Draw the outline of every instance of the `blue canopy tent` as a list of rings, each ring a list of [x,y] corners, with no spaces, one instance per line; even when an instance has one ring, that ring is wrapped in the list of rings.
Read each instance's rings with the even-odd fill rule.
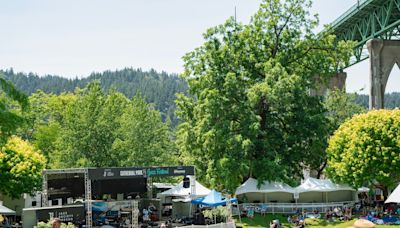
[[[221,193],[214,190],[212,190],[209,194],[204,197],[200,198],[193,199],[191,202],[193,203],[191,204],[195,204],[212,207],[220,206],[224,206],[227,204],[228,200],[224,197],[223,198]],[[232,203],[236,203],[238,202],[236,198],[233,198],[229,200]]]
[[[196,204],[210,207],[225,206],[228,202],[232,203],[236,203],[238,202],[236,198],[228,199],[224,197],[223,198],[221,193],[214,190],[212,190],[209,194],[204,197],[200,198],[193,199],[191,202],[192,204]],[[214,221],[216,224],[216,215],[214,215]]]

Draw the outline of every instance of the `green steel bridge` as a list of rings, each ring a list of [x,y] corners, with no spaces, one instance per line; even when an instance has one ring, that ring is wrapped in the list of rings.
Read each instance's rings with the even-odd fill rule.
[[[367,41],[376,38],[386,40],[400,40],[400,0],[358,0],[358,3],[357,3],[331,24],[334,34],[341,40],[353,40],[358,42],[354,49],[354,55],[351,60],[349,66],[353,65],[366,59],[369,57],[366,47]]]

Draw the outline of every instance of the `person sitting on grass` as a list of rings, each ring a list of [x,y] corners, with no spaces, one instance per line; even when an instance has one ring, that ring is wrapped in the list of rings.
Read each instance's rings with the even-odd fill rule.
[[[329,221],[331,217],[331,210],[330,209],[326,209],[325,214],[325,220],[328,220]]]
[[[304,213],[303,213],[299,215],[299,220],[304,220],[306,218],[306,214]]]
[[[305,223],[304,220],[300,220],[298,224],[295,226],[298,228],[304,228],[305,227]]]
[[[254,218],[254,209],[253,208],[249,208],[247,212],[247,217],[250,218]]]
[[[303,219],[306,218],[307,214],[307,210],[305,208],[302,212],[302,217]]]
[[[269,227],[272,228],[280,228],[280,224],[279,220],[272,220],[271,222],[270,220]]]
[[[292,224],[292,216],[289,215],[287,219],[288,224]]]
[[[352,216],[352,212],[351,208],[347,208],[345,209],[344,218],[345,221],[351,220]]]
[[[299,222],[299,218],[298,215],[293,215],[292,218],[292,224],[297,224]]]

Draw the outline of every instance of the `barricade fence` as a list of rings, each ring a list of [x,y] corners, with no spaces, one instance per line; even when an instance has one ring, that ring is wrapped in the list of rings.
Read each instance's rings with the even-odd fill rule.
[[[341,209],[350,207],[354,207],[356,201],[342,201],[344,202],[318,203],[244,203],[240,204],[232,210],[233,215],[239,215],[239,208],[243,214],[243,211],[247,211],[252,209],[255,213],[275,213],[292,214],[306,210],[308,212],[319,211],[320,213],[324,213],[329,209],[331,210],[335,208],[341,208]]]

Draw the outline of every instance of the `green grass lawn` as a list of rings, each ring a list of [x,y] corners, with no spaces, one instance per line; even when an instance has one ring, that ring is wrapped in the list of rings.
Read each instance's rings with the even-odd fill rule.
[[[282,225],[282,227],[293,228],[294,228],[294,226],[290,226],[287,222],[287,217],[279,214],[268,214],[264,216],[263,216],[256,214],[254,218],[252,219],[246,218],[242,218],[241,220],[243,228],[269,228],[269,222],[275,219],[278,219]],[[332,222],[328,223],[325,221],[321,219],[306,219],[306,227],[313,227],[342,228],[346,228],[352,226],[355,220],[346,222]],[[375,227],[380,228],[396,228],[400,227],[399,225],[378,225]],[[239,218],[235,218],[236,223],[240,223]]]

